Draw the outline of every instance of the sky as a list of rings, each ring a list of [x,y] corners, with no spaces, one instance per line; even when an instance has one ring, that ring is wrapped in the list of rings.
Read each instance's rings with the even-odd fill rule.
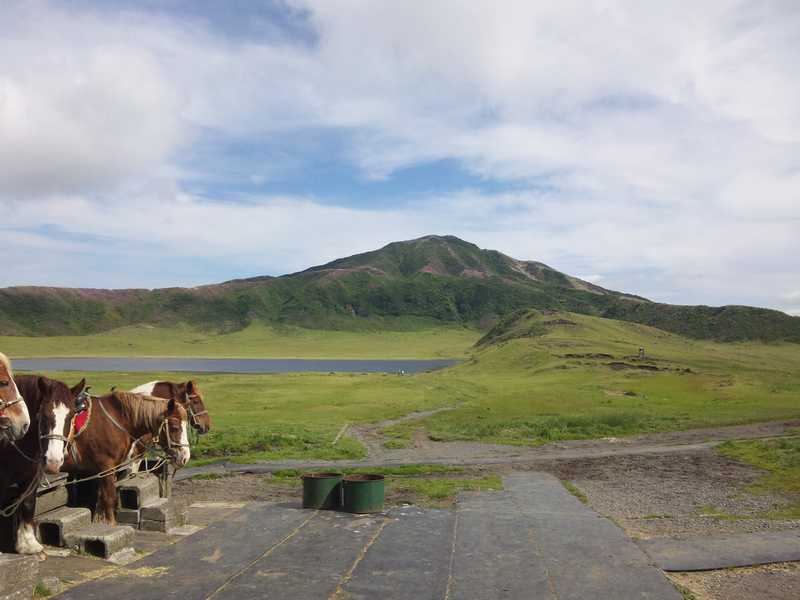
[[[800,315],[800,6],[795,0],[653,2],[597,0],[406,0],[402,2],[342,0],[63,0],[4,0],[0,5],[0,227],[4,257],[0,286],[146,287],[189,286],[257,275],[278,275],[426,234],[450,234],[521,259],[537,260],[603,286],[669,303],[765,306]]]

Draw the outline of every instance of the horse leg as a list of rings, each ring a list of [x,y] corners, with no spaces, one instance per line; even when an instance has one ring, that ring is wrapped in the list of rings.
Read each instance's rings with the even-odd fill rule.
[[[44,549],[37,539],[35,534],[34,521],[36,497],[36,492],[34,489],[22,503],[17,512],[18,525],[17,529],[16,550],[19,554],[37,554],[43,552]],[[31,482],[21,482],[20,488],[26,489]]]
[[[97,495],[97,501],[95,513],[95,521],[105,522],[112,525],[116,524],[115,512],[116,502],[116,496],[115,475],[111,474],[98,480]]]

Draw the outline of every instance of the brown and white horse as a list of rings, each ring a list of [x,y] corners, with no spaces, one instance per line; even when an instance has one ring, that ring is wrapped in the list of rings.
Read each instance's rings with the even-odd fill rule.
[[[176,383],[164,381],[152,381],[133,388],[130,392],[168,399],[173,399],[180,403],[187,411],[191,425],[199,434],[206,434],[211,429],[211,420],[203,400],[203,395],[198,384],[193,380],[181,383]]]
[[[127,392],[113,392],[101,397],[91,397],[91,417],[83,430],[76,437],[62,467],[62,471],[82,476],[98,475],[98,492],[94,515],[96,521],[116,522],[115,516],[116,494],[114,469],[127,463],[135,448],[142,445],[141,439],[148,435],[155,439],[176,466],[183,467],[190,458],[187,412],[178,402]]]
[[[65,440],[69,434],[70,418],[74,412],[76,399],[85,388],[85,379],[71,389],[64,383],[40,376],[22,375],[16,381],[23,395],[33,423],[22,439],[0,448],[0,494],[0,506],[4,511],[13,512],[16,529],[16,552],[23,554],[34,554],[42,551],[42,545],[36,540],[33,523],[34,519],[36,492],[43,470],[52,474],[57,474],[64,460]]]
[[[15,382],[10,361],[4,354],[0,353],[0,445],[22,438],[30,428],[30,414]]]

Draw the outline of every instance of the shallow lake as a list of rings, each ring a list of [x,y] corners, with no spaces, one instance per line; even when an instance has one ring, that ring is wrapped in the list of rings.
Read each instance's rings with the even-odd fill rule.
[[[198,373],[202,372],[248,374],[309,372],[341,372],[364,373],[377,372],[396,373],[402,370],[409,374],[441,368],[457,364],[458,360],[380,360],[340,359],[210,359],[188,358],[90,358],[38,358],[13,360],[14,371],[82,371],[147,372],[183,372]]]

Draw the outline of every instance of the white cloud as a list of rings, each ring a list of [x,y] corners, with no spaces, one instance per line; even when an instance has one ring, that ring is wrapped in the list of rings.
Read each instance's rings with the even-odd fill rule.
[[[376,2],[291,0],[294,7],[307,11],[318,39],[312,44],[224,37],[207,24],[127,11],[100,15],[39,1],[0,8],[5,31],[0,41],[0,198],[19,228],[56,230],[17,241],[34,256],[48,239],[92,236],[78,243],[149,258],[125,263],[128,274],[113,281],[167,284],[149,270],[154,255],[207,261],[215,275],[228,263],[235,272],[283,272],[432,231],[455,234],[520,257],[541,260],[571,273],[592,273],[610,287],[676,302],[785,304],[780,291],[796,287],[800,246],[800,80],[795,76],[800,10],[795,2],[751,3],[717,0],[700,3],[566,2]],[[348,140],[342,155],[371,179],[389,178],[400,168],[444,158],[453,159],[480,177],[538,190],[505,195],[458,191],[385,210],[353,209],[308,198],[265,198],[237,204],[189,195],[182,158],[213,131],[215,138],[258,144],[278,132],[302,135],[306,128],[323,129]],[[262,170],[247,168],[243,177],[255,183],[269,177],[270,164]],[[57,280],[64,272],[43,262],[41,280]],[[208,161],[203,176],[213,180],[214,162]],[[203,281],[202,267],[187,279]],[[105,285],[108,271],[91,284]]]
[[[122,178],[156,169],[169,158],[181,140],[182,132],[179,114],[180,94],[171,84],[152,49],[135,44],[130,34],[116,38],[113,23],[107,31],[100,20],[88,18],[85,23],[51,9],[42,15],[33,3],[15,10],[9,8],[4,20],[4,34],[0,39],[0,193],[18,196],[33,196],[54,191],[84,190],[116,184]]]

